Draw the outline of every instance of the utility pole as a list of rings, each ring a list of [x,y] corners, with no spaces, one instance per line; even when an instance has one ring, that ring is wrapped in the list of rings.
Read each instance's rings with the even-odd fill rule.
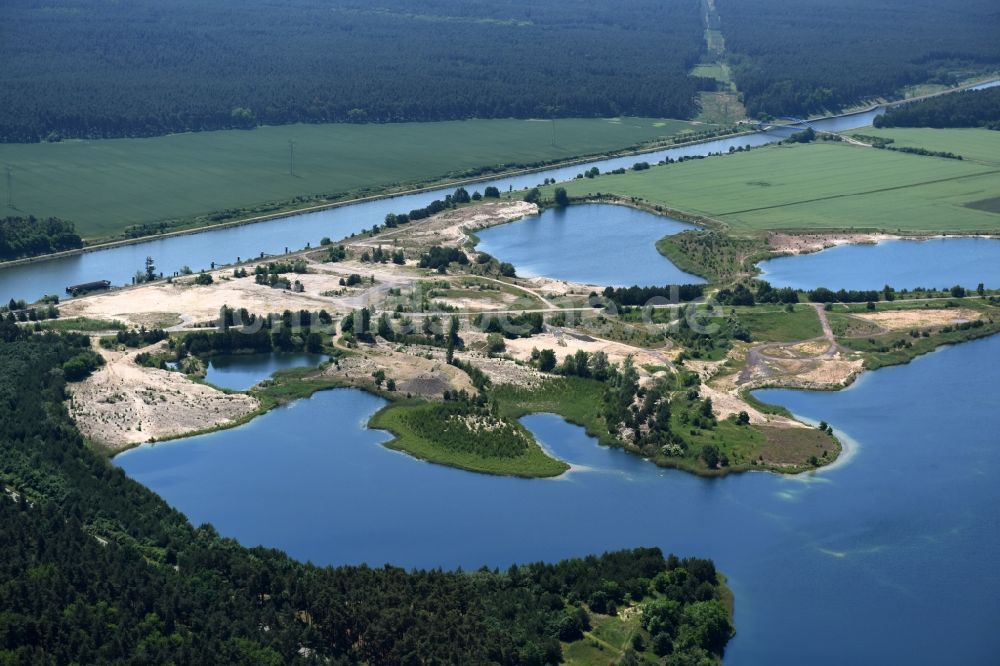
[[[289,139],[288,143],[290,152],[289,155],[289,175],[294,177],[294,154],[295,142],[293,139]]]
[[[7,207],[14,209],[13,200],[12,188],[13,184],[13,172],[12,168],[8,166],[6,169],[7,200]]]
[[[556,124],[555,126],[556,121],[554,117],[553,117],[551,121],[552,137],[552,145],[555,146],[556,144]]]

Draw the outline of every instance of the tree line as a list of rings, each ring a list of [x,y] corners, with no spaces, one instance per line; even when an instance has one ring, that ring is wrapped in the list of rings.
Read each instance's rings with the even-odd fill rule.
[[[170,340],[171,349],[175,349],[179,360],[188,354],[199,356],[240,352],[266,353],[274,351],[320,353],[327,338],[323,329],[333,321],[326,311],[315,313],[307,311],[292,312],[287,310],[279,315],[262,316],[249,314],[244,307],[237,311],[224,306],[220,315],[218,329],[190,332],[177,341]]]
[[[53,217],[41,219],[30,216],[26,217],[13,216],[0,219],[0,260],[9,260],[80,248],[83,244],[81,237],[77,234],[73,223]]]
[[[1000,86],[976,91],[972,90],[940,96],[891,108],[884,114],[875,118],[874,126],[878,128],[889,127],[921,127],[944,128],[979,127],[1000,131]]]
[[[621,306],[639,306],[646,305],[652,299],[662,299],[672,303],[692,301],[702,297],[704,293],[704,285],[694,284],[654,286],[608,287],[603,290],[603,296]]]

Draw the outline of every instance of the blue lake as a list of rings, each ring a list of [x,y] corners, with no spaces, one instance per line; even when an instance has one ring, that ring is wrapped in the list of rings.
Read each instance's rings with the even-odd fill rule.
[[[1000,335],[929,354],[908,365],[879,370],[843,392],[760,391],[758,396],[814,420],[825,419],[858,444],[849,460],[821,473],[792,478],[756,473],[711,480],[658,468],[620,451],[600,447],[580,429],[550,415],[531,415],[523,421],[553,454],[575,465],[572,471],[554,480],[529,480],[483,476],[421,462],[379,446],[390,436],[363,426],[384,401],[356,390],[329,391],[275,410],[239,428],[179,441],[144,446],[118,456],[114,462],[198,523],[207,522],[248,545],[263,544],[320,564],[389,563],[410,567],[471,568],[559,558],[640,545],[660,545],[666,552],[713,557],[735,588],[737,635],[725,657],[728,665],[995,663],[1000,641],[995,625],[1000,616],[1000,484]]]
[[[656,250],[655,244],[661,237],[697,227],[681,222],[624,206],[601,204],[587,204],[544,210],[542,214],[477,232],[480,239],[476,249],[513,264],[519,276],[532,277],[541,276],[599,285],[624,286],[660,286],[670,284],[701,284],[703,279],[680,270]]]
[[[270,377],[277,371],[301,367],[315,367],[328,359],[327,355],[304,353],[276,353],[274,354],[238,354],[213,356],[209,359],[205,379],[209,383],[221,388],[243,391]]]
[[[984,238],[936,238],[922,241],[891,240],[869,245],[844,245],[810,254],[780,257],[759,263],[763,273],[761,277],[777,287],[789,287],[808,290],[823,286],[833,289],[879,289],[888,284],[898,289],[919,287],[948,288],[956,284],[972,289],[982,282],[989,288],[1000,288],[1000,240]]]

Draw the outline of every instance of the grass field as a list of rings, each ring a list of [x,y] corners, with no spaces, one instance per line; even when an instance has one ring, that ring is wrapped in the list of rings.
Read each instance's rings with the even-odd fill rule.
[[[754,342],[788,342],[811,339],[823,336],[823,331],[815,310],[811,305],[800,304],[790,313],[779,307],[761,305],[753,307],[745,307],[735,308],[739,320],[750,332]]]
[[[920,128],[888,128],[878,129],[869,127],[844,133],[848,135],[856,134],[888,138],[893,139],[895,147],[906,147],[925,148],[932,151],[952,152],[968,160],[973,160],[993,166],[1000,166],[1000,132],[986,129],[968,128],[944,129]]]
[[[703,63],[695,66],[690,73],[694,76],[712,78],[723,83],[729,83],[730,79],[728,73],[728,68],[724,65],[720,63]]]
[[[174,135],[157,138],[75,141],[47,144],[0,144],[0,168],[12,168],[14,210],[5,208],[1,215],[55,216],[74,221],[85,238],[110,237],[132,224],[186,218],[215,211],[306,196],[357,193],[403,184],[434,181],[486,166],[527,164],[612,151],[705,127],[681,121],[627,118],[623,119],[563,119],[555,121],[477,120],[432,123],[300,125]],[[295,140],[295,176],[289,175],[289,140]],[[3,205],[7,198],[6,183],[0,183]]]
[[[641,198],[646,202],[719,219],[737,232],[776,229],[880,229],[908,232],[954,231],[994,231],[1000,228],[1000,217],[987,211],[968,208],[966,204],[1000,194],[1000,167],[826,142],[819,143],[769,146],[743,153],[652,168],[646,171],[577,180],[565,185],[571,197],[602,193]]]

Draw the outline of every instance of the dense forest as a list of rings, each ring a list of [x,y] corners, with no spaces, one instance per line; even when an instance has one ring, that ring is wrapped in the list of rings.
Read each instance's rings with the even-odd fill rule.
[[[561,642],[579,639],[590,621],[586,610],[613,613],[617,606],[650,599],[649,628],[673,664],[716,663],[731,633],[714,567],[709,560],[667,558],[657,549],[637,549],[561,562],[470,573],[353,567],[322,568],[300,563],[275,550],[243,547],[218,535],[210,526],[193,527],[178,512],[87,447],[64,408],[67,365],[90,349],[87,336],[35,333],[0,320],[0,538],[0,663],[230,663],[235,664],[346,663],[393,664],[448,663],[546,664],[561,660]]]
[[[10,217],[0,218],[0,260],[8,260],[39,255],[82,247],[82,239],[75,231],[73,223],[55,218],[39,219],[32,216],[26,217]]]
[[[921,127],[944,128],[967,128],[982,127],[994,130],[1000,130],[1000,86],[989,89],[946,95],[891,108],[883,115],[874,120],[875,127]]]
[[[120,137],[298,122],[380,122],[502,117],[614,116],[620,114],[683,118],[695,115],[697,90],[716,86],[714,81],[686,75],[705,48],[698,0],[633,0],[623,3],[596,3],[578,0],[383,0],[374,6],[360,0],[298,0],[292,5],[261,0],[196,0],[105,2],[101,0],[66,0],[56,6],[31,0],[7,0],[0,4],[4,38],[0,42],[0,141],[27,142],[64,137]]]
[[[952,72],[981,70],[1000,65],[1000,17],[995,0],[838,0],[716,0],[738,88],[743,93],[749,115],[803,115],[839,109],[875,96],[888,95],[908,85],[926,82],[955,84]]]

